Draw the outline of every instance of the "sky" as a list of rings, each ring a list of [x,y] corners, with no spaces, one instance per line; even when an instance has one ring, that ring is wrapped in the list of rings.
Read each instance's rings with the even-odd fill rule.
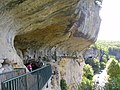
[[[120,0],[103,0],[102,9],[100,11],[100,16],[102,20],[101,23],[100,30],[98,36],[98,40],[105,40],[116,41],[120,41]]]

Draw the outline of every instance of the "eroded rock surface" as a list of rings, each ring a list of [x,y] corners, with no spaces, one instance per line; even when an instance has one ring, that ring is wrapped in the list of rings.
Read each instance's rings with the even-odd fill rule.
[[[99,5],[101,1],[99,0],[0,0],[0,58],[1,60],[5,60],[7,61],[5,62],[13,67],[24,67],[23,60],[24,59],[28,59],[28,57],[32,59],[38,59],[39,56],[43,56],[41,57],[47,56],[50,60],[55,59],[56,62],[56,57],[65,55],[72,55],[73,52],[77,51],[79,52],[87,47],[96,40],[98,32],[99,32],[100,20],[99,13],[100,5]]]
[[[81,50],[90,45],[91,41],[95,41],[99,30],[100,20],[99,16],[99,12],[100,6],[96,4],[94,0],[85,0],[87,1],[81,0],[52,0],[34,0],[36,1],[30,0],[1,0],[0,3],[1,4],[0,11],[0,33],[1,41],[0,46],[1,50],[0,55],[1,58],[6,58],[12,62],[12,63],[16,63],[22,65],[22,61],[21,60],[18,56],[14,47],[14,43],[16,47],[16,48],[23,49],[31,48],[35,49],[42,48],[44,49],[58,45],[56,47],[65,50],[70,50],[72,51],[77,50]]]

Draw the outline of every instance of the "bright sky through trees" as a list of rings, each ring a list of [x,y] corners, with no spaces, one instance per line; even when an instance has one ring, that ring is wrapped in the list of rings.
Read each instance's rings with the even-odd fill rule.
[[[98,38],[98,40],[109,40],[120,41],[120,0],[103,0],[102,8],[100,12],[100,15],[102,20],[99,33]]]

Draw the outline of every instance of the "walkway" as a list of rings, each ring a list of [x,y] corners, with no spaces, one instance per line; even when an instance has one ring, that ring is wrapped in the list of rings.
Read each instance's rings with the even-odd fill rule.
[[[31,72],[29,72],[19,76],[13,78],[5,81],[3,81],[1,87],[2,85],[2,90],[41,90],[43,88],[50,78],[52,74],[52,72],[51,65],[47,65],[43,67],[38,69]]]

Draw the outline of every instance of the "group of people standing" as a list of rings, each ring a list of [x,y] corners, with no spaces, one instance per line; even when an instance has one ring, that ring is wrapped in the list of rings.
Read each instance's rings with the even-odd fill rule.
[[[35,70],[42,67],[44,64],[42,61],[33,61],[35,62],[30,62],[26,64],[26,68],[27,67],[29,71]]]
[[[32,71],[32,66],[30,62],[27,66],[27,69],[30,71]]]

